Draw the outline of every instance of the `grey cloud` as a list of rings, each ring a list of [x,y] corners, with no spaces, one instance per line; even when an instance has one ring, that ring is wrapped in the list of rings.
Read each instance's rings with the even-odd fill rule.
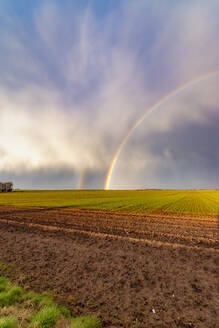
[[[96,189],[101,188],[104,184],[105,175],[105,171],[95,170],[86,170],[82,186],[80,186],[80,172],[63,167],[53,169],[49,168],[30,170],[23,170],[15,172],[14,170],[10,171],[2,171],[0,176],[2,181],[13,181],[14,185],[14,188],[23,189],[38,189],[36,190],[45,189],[51,190],[56,189],[77,189],[80,187],[86,189]]]
[[[37,186],[45,188],[70,187],[76,185],[82,168],[87,169],[84,187],[103,188],[104,177],[117,148],[127,132],[146,109],[172,89],[198,76],[218,68],[219,48],[217,40],[218,30],[218,14],[219,6],[217,1],[166,2],[142,1],[125,1],[100,19],[90,6],[76,9],[59,5],[58,1],[44,1],[34,8],[28,18],[28,27],[9,11],[2,18],[0,26],[4,31],[0,38],[0,47],[5,50],[0,53],[0,154],[4,154],[0,163],[0,172],[2,177],[13,178],[26,187]],[[214,78],[209,82],[195,86],[185,93],[176,97],[166,104],[163,109],[153,113],[145,130],[139,127],[134,137],[130,138],[119,159],[112,185],[120,188],[137,186],[146,179],[150,186],[173,185],[189,186],[191,181],[195,184],[209,185],[217,174],[217,146],[214,141],[218,136],[214,122],[218,122],[218,104],[217,87],[218,79]],[[209,151],[204,151],[200,145],[205,142]],[[189,143],[188,136],[199,144]],[[208,135],[208,142],[201,134]],[[133,165],[130,174],[129,163]]]
[[[48,169],[30,170],[32,171],[27,170],[19,172],[11,171],[1,171],[1,180],[6,181],[13,181],[15,188],[24,189],[75,189],[77,186],[78,174],[74,171],[64,168],[52,170],[49,167]]]
[[[137,134],[131,138],[119,160],[117,168],[112,181],[112,188],[119,188],[122,186],[140,188],[149,188],[153,187],[160,188],[218,188],[219,170],[219,149],[218,145],[219,135],[219,119],[218,112],[208,114],[208,122],[190,122],[185,124],[179,122],[167,130],[143,132],[147,127],[148,121],[142,129],[142,133]]]

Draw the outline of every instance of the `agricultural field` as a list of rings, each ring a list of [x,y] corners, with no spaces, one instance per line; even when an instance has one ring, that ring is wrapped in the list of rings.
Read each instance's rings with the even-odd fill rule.
[[[201,190],[193,191],[171,190],[148,190],[126,191],[81,190],[70,191],[16,191],[12,193],[0,193],[0,205],[29,206],[62,207],[71,207],[89,209],[109,210],[113,211],[139,213],[148,214],[173,214],[199,216],[217,216],[219,213],[219,190]]]
[[[113,328],[216,328],[219,307],[218,294],[219,235],[218,224],[219,191],[163,191],[159,190],[131,191],[18,191],[0,195],[0,273],[26,290],[53,296],[57,308],[67,307],[72,317],[82,317],[94,318],[97,326]],[[35,306],[30,321],[17,327],[21,328],[33,324],[34,316],[38,319],[38,312],[44,310]],[[61,313],[55,327],[67,328],[72,321],[59,321],[63,319]],[[25,296],[26,291],[17,307],[28,310]],[[78,324],[78,328],[91,328],[88,324],[84,326]],[[0,314],[6,316],[8,312],[5,308]],[[18,316],[15,321],[19,324]],[[46,328],[51,326],[38,326]]]

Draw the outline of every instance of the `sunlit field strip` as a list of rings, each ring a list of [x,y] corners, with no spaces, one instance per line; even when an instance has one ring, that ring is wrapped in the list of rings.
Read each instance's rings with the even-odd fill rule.
[[[219,190],[199,190],[195,191],[169,190],[148,190],[126,191],[80,190],[66,190],[64,191],[15,191],[11,193],[0,193],[0,205],[27,206],[63,207],[70,207],[116,211],[149,214],[173,214],[182,215],[205,216],[219,216]]]

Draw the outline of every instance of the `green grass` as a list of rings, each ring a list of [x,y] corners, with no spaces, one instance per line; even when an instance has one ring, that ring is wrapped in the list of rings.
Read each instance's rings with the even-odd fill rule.
[[[127,212],[151,214],[173,214],[186,215],[209,216],[217,216],[219,213],[219,190],[190,190],[186,191],[182,190],[155,190],[121,191],[87,190],[68,190],[64,191],[17,191],[10,193],[0,193],[0,205],[29,206],[62,207],[72,207],[90,209],[106,210]]]
[[[33,320],[34,325],[35,323],[34,327],[39,328],[49,328],[53,326],[57,321],[59,317],[60,313],[57,307],[53,306],[49,307],[46,307],[39,311],[36,315]]]
[[[71,328],[75,327],[80,328],[100,328],[100,322],[96,317],[92,316],[73,318],[68,308],[55,304],[52,299],[46,296],[27,291],[18,286],[13,285],[5,278],[0,276],[0,328],[46,328],[55,327]]]
[[[0,276],[0,292],[5,292],[6,288],[7,288],[9,283],[7,279],[3,277]]]
[[[6,306],[6,307],[14,304],[20,300],[23,295],[24,292],[22,288],[18,286],[12,286],[8,291],[4,291],[0,293],[0,307]]]
[[[0,328],[16,328],[17,326],[17,320],[12,316],[6,316],[8,317],[4,317],[0,318]]]
[[[98,328],[100,327],[100,323],[98,319],[92,316],[80,316],[82,317],[75,318],[73,319],[69,328],[88,328],[86,327],[93,328]]]

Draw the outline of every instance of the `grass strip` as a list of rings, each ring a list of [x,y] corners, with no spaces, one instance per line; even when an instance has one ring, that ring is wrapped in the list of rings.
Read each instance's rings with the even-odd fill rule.
[[[17,326],[17,320],[12,316],[6,316],[8,317],[4,317],[0,318],[0,328],[16,328]]]
[[[19,286],[13,285],[4,277],[0,276],[0,328],[41,328],[60,327],[60,321],[61,323],[61,327],[66,328],[100,328],[101,326],[99,320],[93,316],[84,316],[76,318],[72,317],[68,308],[55,304],[52,299],[44,295],[26,291]]]
[[[93,328],[100,328],[101,326],[99,321],[96,317],[92,316],[80,316],[82,317],[74,318],[72,321],[69,327],[67,328],[88,328],[86,327]]]

